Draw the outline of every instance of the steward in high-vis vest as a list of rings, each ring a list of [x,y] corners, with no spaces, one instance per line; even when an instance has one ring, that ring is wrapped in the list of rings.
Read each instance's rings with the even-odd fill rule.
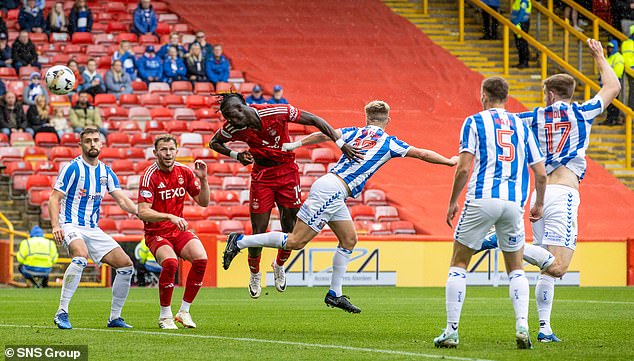
[[[530,26],[530,17],[532,10],[532,4],[531,0],[514,0],[512,4],[511,13],[511,22],[517,27],[527,33],[529,32]],[[520,68],[529,68],[529,63],[530,54],[528,42],[520,36],[515,35],[515,40],[518,51],[519,63],[513,67]]]
[[[607,44],[606,48],[608,56],[607,61],[610,65],[614,71],[616,75],[621,81],[623,76],[624,70],[624,59],[623,55],[619,51],[619,46],[617,40],[612,40]],[[617,125],[619,122],[619,118],[620,112],[618,108],[611,103],[607,108],[607,113],[606,120],[602,125]]]
[[[34,226],[30,233],[30,238],[24,240],[20,243],[19,250],[16,256],[19,263],[19,270],[27,281],[31,281],[37,288],[48,287],[48,279],[53,265],[57,262],[58,256],[58,251],[54,241],[44,238],[44,234],[42,230],[39,226]]]
[[[621,47],[621,52],[623,56],[625,68],[632,69],[634,66],[634,24],[629,29],[629,38],[622,42]],[[634,78],[628,75],[627,78],[627,89],[628,93],[627,100],[627,104],[630,108],[634,107]]]

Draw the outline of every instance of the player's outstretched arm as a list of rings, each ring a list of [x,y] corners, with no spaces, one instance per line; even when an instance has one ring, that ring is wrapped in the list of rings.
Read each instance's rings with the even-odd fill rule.
[[[534,204],[531,208],[529,218],[530,222],[535,222],[542,218],[543,214],[544,198],[547,181],[547,176],[544,161],[531,165],[531,169],[532,169],[535,180],[535,185],[536,199]]]
[[[453,220],[457,214],[459,209],[458,204],[458,199],[468,179],[472,162],[473,164],[474,155],[468,152],[462,152],[459,156],[455,173],[451,196],[448,208],[446,220],[447,224],[453,229],[452,219]]]
[[[243,165],[247,165],[253,163],[253,157],[249,151],[244,151],[239,153],[230,149],[225,145],[226,139],[222,136],[221,131],[223,130],[218,130],[210,141],[209,143],[209,147],[218,153],[235,159],[239,161]]]
[[[292,151],[302,146],[322,143],[330,140],[330,138],[324,134],[320,132],[315,132],[295,142],[287,143],[282,144],[282,151]],[[339,129],[335,129],[335,132],[338,138],[341,138],[342,133]]]
[[[51,219],[52,232],[55,240],[58,245],[61,245],[63,240],[64,236],[63,230],[61,229],[59,221],[60,201],[64,195],[63,193],[55,189],[54,189],[49,199],[49,212]]]
[[[186,220],[177,216],[170,214],[166,213],[158,212],[152,209],[150,204],[146,202],[139,202],[138,207],[138,217],[142,220],[146,222],[159,222],[163,221],[168,220],[177,226],[179,230],[184,231],[188,229],[188,224]]]
[[[306,111],[302,110],[297,123],[314,126],[330,139],[341,149],[343,154],[348,158],[357,162],[363,159],[363,153],[359,150],[346,143],[341,137],[341,132],[339,132],[339,136],[337,136],[337,131],[322,118]]]
[[[129,213],[133,215],[138,216],[138,212],[137,207],[131,199],[121,190],[117,190],[110,193],[110,194],[115,200],[120,208]]]
[[[458,161],[458,156],[454,156],[450,158],[447,158],[441,155],[434,151],[420,148],[418,148],[411,146],[405,156],[408,157],[419,159],[430,163],[451,166],[455,166]]]
[[[587,39],[587,44],[592,56],[598,67],[603,85],[598,94],[603,100],[606,107],[610,103],[614,100],[621,90],[621,84],[614,71],[606,59],[601,42],[594,39]]]

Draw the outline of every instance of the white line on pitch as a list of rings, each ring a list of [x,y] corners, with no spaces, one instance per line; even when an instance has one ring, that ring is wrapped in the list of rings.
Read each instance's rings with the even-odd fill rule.
[[[428,358],[464,361],[492,361],[492,360],[463,357],[451,356],[439,354],[438,355],[392,350],[346,346],[342,345],[320,344],[299,342],[276,340],[250,338],[234,337],[211,335],[185,334],[166,332],[159,332],[130,330],[97,329],[91,328],[74,328],[74,330],[111,333],[133,333],[147,335],[175,337],[184,337],[206,339],[211,339],[233,341],[266,343],[271,344],[278,344],[294,346],[319,348],[326,349],[334,349],[382,354]],[[0,327],[54,329],[57,327],[36,325],[22,325],[0,324]]]

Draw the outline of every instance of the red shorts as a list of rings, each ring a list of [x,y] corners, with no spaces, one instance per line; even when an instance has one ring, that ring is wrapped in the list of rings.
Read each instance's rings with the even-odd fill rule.
[[[269,213],[276,205],[286,208],[301,208],[301,195],[299,174],[297,165],[294,162],[277,166],[265,168],[259,167],[253,167],[250,191],[250,213]]]
[[[156,251],[162,246],[166,245],[173,249],[179,257],[182,250],[188,242],[194,239],[199,239],[193,232],[189,231],[181,231],[177,230],[166,234],[160,235],[145,235],[145,242],[152,254],[156,257]]]

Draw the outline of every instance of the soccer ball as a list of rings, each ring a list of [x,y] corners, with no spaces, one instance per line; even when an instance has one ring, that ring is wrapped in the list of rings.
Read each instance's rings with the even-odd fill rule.
[[[69,94],[68,93],[73,90],[76,80],[76,78],[72,70],[65,66],[61,65],[57,65],[50,68],[47,72],[45,77],[48,89],[54,94],[61,95]]]

